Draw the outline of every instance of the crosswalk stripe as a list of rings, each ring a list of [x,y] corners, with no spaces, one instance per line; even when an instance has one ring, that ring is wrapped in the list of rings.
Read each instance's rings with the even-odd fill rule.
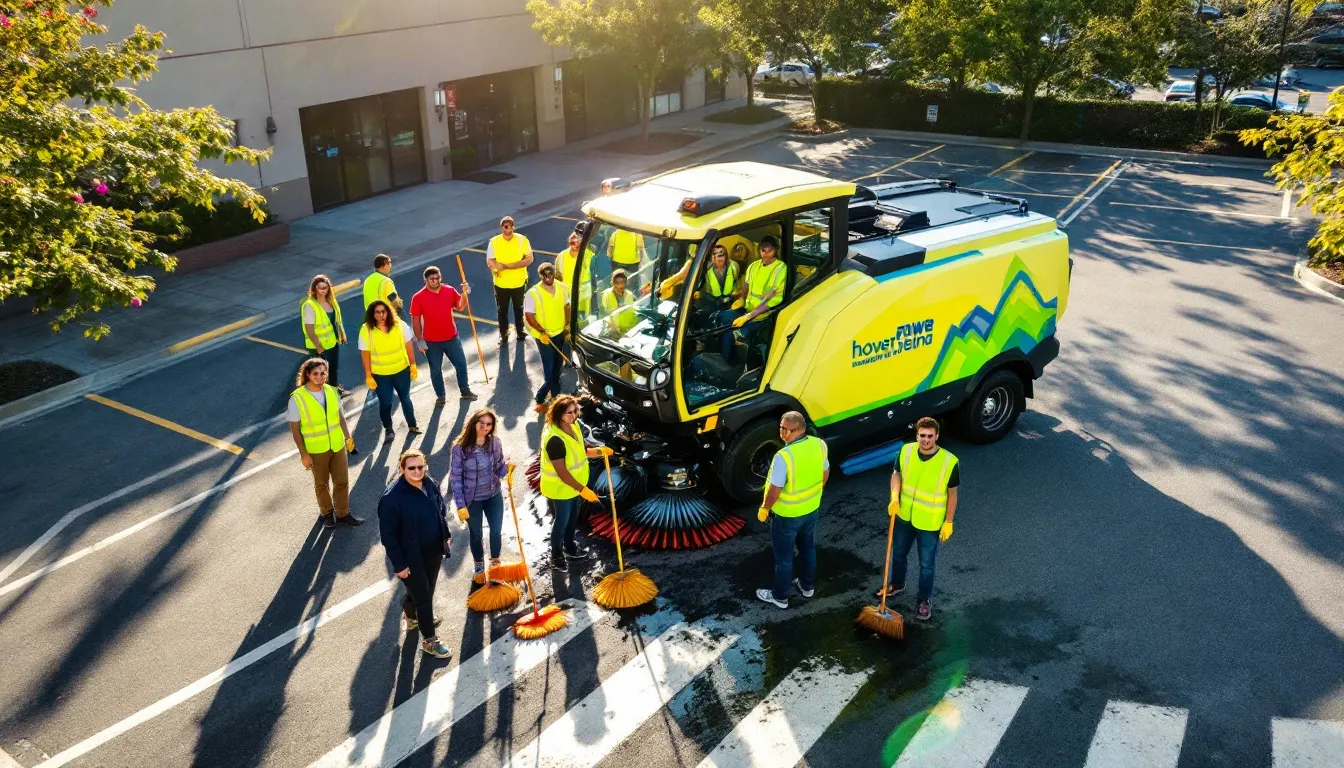
[[[1027,688],[983,680],[969,680],[948,693],[930,712],[927,718],[901,754],[895,768],[983,768],[989,761],[996,747],[1028,692]]]
[[[1272,723],[1272,768],[1336,768],[1344,764],[1344,722],[1336,721],[1284,718],[1273,718]]]
[[[865,683],[872,672],[847,673],[835,668],[819,668],[804,662],[775,687],[700,764],[699,768],[748,768],[761,765],[793,766],[797,764]]]
[[[1085,768],[1174,768],[1178,763],[1189,713],[1185,709],[1147,705],[1121,701],[1110,701],[1107,705],[1090,746]]]
[[[309,768],[329,768],[353,766],[394,766],[451,727],[459,720],[505,689],[521,676],[554,656],[562,646],[592,625],[602,612],[595,606],[584,604],[569,611],[569,623],[564,629],[539,641],[519,641],[511,632],[440,677],[424,689],[313,763]]]
[[[738,635],[714,631],[704,625],[677,623],[645,647],[635,659],[626,664],[514,756],[508,765],[512,768],[590,768],[599,762],[737,641]]]

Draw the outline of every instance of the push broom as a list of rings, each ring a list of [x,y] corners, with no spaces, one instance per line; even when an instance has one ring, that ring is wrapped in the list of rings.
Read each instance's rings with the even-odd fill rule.
[[[529,597],[533,604],[533,612],[517,620],[512,628],[516,636],[525,640],[541,638],[566,626],[567,618],[558,605],[552,604],[543,609],[538,604],[524,557],[523,564],[523,575]],[[509,464],[507,475],[507,482],[510,510],[514,522],[519,549],[524,552],[520,526],[513,495],[513,477],[515,465]]]
[[[899,612],[887,610],[887,598],[895,521],[898,516],[890,514],[881,598],[879,607],[865,606],[855,621],[858,625],[884,636],[895,639],[903,639],[903,620]]]
[[[489,385],[489,380],[488,371],[485,364],[475,324],[474,316],[471,311],[469,295],[464,296],[466,304],[467,315],[470,325],[472,331],[473,337],[485,378],[485,384]],[[456,257],[462,282],[465,286],[467,282],[463,265],[462,259],[459,252]]]
[[[484,578],[484,584],[469,595],[467,601],[468,608],[481,613],[491,613],[511,607],[517,603],[521,596],[520,590],[512,585],[491,579],[489,561],[487,560]]]
[[[607,452],[603,450],[603,459],[607,476],[615,545],[618,557],[618,572],[607,575],[593,590],[593,598],[599,604],[609,608],[633,608],[650,602],[659,593],[656,585],[636,568],[624,569],[614,488],[610,463]]]

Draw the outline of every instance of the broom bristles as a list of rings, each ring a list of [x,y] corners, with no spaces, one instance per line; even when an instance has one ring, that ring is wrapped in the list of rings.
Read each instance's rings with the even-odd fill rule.
[[[567,626],[567,618],[558,605],[552,604],[538,611],[527,614],[515,622],[513,629],[516,636],[523,640],[538,639]]]
[[[519,601],[521,593],[517,588],[509,584],[491,580],[491,582],[472,592],[467,599],[467,605],[469,609],[483,613],[491,613],[511,607]]]
[[[888,609],[885,613],[873,606],[865,606],[856,619],[857,624],[881,635],[895,639],[903,639],[903,620],[901,615],[897,612]]]
[[[648,603],[658,595],[658,589],[654,582],[634,568],[631,568],[607,575],[594,589],[592,594],[595,601],[604,607],[620,609],[636,607]]]
[[[524,581],[527,575],[527,567],[525,563],[521,562],[514,563],[506,563],[490,567],[490,578],[505,582],[519,582]]]

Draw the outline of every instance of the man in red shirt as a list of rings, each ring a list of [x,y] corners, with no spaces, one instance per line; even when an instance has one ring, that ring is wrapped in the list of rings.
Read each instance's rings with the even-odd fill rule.
[[[450,286],[443,285],[440,269],[431,265],[423,271],[424,287],[413,295],[410,306],[414,335],[418,348],[425,353],[429,363],[431,381],[437,397],[436,408],[447,403],[441,367],[445,353],[454,367],[461,398],[465,400],[474,400],[478,397],[469,389],[465,356],[456,330],[453,310],[464,311],[469,286],[464,283],[461,292]]]

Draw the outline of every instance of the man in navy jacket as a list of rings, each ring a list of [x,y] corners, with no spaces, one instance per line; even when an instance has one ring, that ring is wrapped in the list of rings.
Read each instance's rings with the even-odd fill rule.
[[[407,589],[402,604],[408,632],[420,629],[423,652],[437,658],[449,658],[452,652],[437,639],[432,601],[443,558],[450,556],[451,535],[446,518],[447,505],[436,483],[427,473],[427,459],[420,450],[412,449],[402,453],[399,461],[402,475],[384,491],[378,506],[380,536],[393,570]]]

